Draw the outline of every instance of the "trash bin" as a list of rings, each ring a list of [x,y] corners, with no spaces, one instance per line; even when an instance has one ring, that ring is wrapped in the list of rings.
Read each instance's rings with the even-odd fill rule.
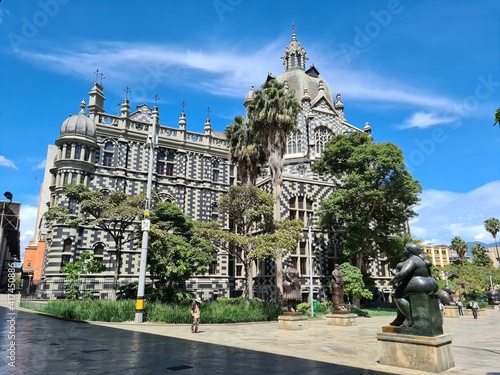
[[[316,311],[317,309],[318,301],[314,299],[313,302],[313,311]]]

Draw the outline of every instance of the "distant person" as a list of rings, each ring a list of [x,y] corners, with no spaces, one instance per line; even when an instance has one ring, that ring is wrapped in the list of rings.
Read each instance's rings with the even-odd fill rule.
[[[198,330],[198,326],[200,321],[201,311],[201,299],[197,296],[191,307],[190,313],[193,320],[193,322],[191,326],[191,332],[195,334]]]
[[[464,315],[463,310],[463,304],[461,300],[459,299],[456,304],[458,308],[459,315],[462,316]]]
[[[477,319],[479,307],[478,303],[475,301],[473,301],[472,306],[471,305],[474,319]]]
[[[439,302],[439,309],[442,315],[444,314],[444,305],[441,301],[440,299]]]

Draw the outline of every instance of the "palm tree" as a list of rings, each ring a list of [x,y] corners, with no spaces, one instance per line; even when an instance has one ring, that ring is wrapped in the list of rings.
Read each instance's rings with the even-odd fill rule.
[[[491,234],[494,238],[495,242],[496,256],[497,260],[500,261],[500,257],[497,243],[496,238],[497,235],[500,230],[500,220],[492,217],[492,218],[485,220],[484,223],[485,230]]]
[[[496,111],[494,117],[495,120],[494,125],[495,125],[499,124],[500,126],[500,106]]]
[[[243,116],[239,115],[234,118],[233,123],[229,124],[224,131],[229,145],[228,157],[230,162],[237,165],[242,183],[246,185],[255,185],[257,177],[260,171],[260,165],[265,164],[265,154],[263,148],[257,141],[252,128]]]
[[[257,139],[262,145],[266,155],[267,162],[270,168],[273,190],[273,197],[275,198],[274,215],[275,220],[280,220],[280,204],[279,199],[281,195],[282,174],[287,136],[297,129],[297,118],[301,108],[299,101],[296,98],[293,91],[291,91],[284,85],[275,80],[270,80],[262,85],[261,89],[256,90],[253,98],[248,107],[248,116],[254,130]],[[278,257],[276,264],[276,288],[277,290],[276,301],[281,304],[282,292],[282,258]]]
[[[468,246],[466,242],[462,239],[457,236],[452,239],[450,248],[457,252],[459,258],[463,267],[464,261],[466,252],[468,248]]]

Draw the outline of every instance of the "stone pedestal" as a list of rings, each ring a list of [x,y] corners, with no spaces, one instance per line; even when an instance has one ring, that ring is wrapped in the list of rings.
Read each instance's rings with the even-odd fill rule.
[[[499,312],[500,310],[500,305],[490,305],[486,306],[487,311],[488,310],[491,310],[497,312]]]
[[[473,316],[473,314],[472,309],[464,309],[464,316]],[[486,310],[484,309],[479,309],[478,312],[478,317],[485,316],[486,314]]]
[[[327,325],[344,326],[357,326],[357,319],[358,315],[357,314],[347,313],[335,313],[334,311],[334,313],[326,315],[326,319]]]
[[[444,306],[444,310],[443,317],[446,318],[459,318],[460,316],[458,310],[458,306]]]
[[[377,338],[379,349],[379,363],[385,365],[412,369],[438,373],[445,371],[455,366],[452,348],[452,340],[451,335],[441,335],[433,337],[408,335],[388,332],[377,333]]]
[[[287,312],[283,315],[278,317],[278,328],[286,330],[307,330],[307,316],[300,313]]]

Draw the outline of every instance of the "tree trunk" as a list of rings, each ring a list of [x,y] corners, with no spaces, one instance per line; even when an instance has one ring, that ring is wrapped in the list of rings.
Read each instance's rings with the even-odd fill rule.
[[[253,262],[249,261],[251,262],[245,262],[244,267],[245,267],[246,281],[245,298],[249,300],[254,299],[253,286]]]
[[[276,292],[275,301],[278,306],[281,306],[283,302],[282,296],[283,292],[282,290],[283,274],[283,261],[281,253],[281,250],[279,250],[276,260]],[[279,187],[275,186],[274,187],[275,194],[274,195],[276,200],[274,210],[274,214],[275,220],[280,220],[280,212],[279,195],[276,194],[279,190]]]

